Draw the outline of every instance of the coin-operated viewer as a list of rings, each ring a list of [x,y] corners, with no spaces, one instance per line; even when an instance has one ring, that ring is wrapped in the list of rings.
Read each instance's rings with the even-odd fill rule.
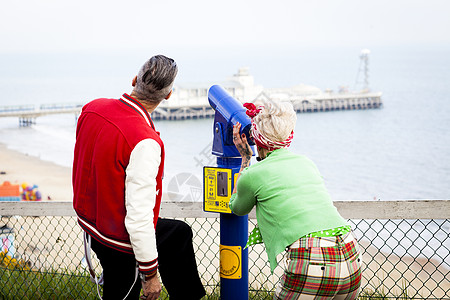
[[[240,102],[234,98],[220,85],[213,85],[208,92],[208,99],[211,106],[215,111],[215,115],[213,129],[214,133],[212,150],[212,154],[217,156],[217,167],[204,166],[204,198],[203,207],[205,212],[215,212],[220,213],[220,256],[221,300],[248,299],[248,249],[244,249],[247,242],[248,232],[248,216],[238,216],[232,213],[228,205],[241,164],[241,157],[233,141],[233,127],[238,121],[241,125],[241,134],[245,134],[254,154],[254,144],[250,136],[251,120],[246,114],[246,110]]]

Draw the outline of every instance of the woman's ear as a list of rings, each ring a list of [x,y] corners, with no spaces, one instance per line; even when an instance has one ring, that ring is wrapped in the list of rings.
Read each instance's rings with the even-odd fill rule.
[[[132,86],[135,87],[137,82],[137,76],[135,76],[132,80]]]

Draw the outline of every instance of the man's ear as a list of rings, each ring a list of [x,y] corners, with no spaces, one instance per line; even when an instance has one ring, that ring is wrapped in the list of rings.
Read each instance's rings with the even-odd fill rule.
[[[171,97],[173,90],[169,91],[171,92],[164,98],[167,100]]]
[[[135,87],[137,82],[137,74],[132,80],[132,86]]]

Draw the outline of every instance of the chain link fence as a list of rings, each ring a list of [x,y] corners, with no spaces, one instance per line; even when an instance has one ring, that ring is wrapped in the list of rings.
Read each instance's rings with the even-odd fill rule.
[[[9,212],[5,206],[0,211],[2,215],[0,222],[0,231],[2,251],[0,258],[0,299],[97,299],[97,290],[95,284],[91,283],[86,268],[81,231],[72,212],[67,215],[54,212],[48,217],[36,210],[37,216],[32,216],[33,211],[21,215],[14,211]],[[407,219],[348,219],[362,248],[363,276],[361,299],[370,299],[377,295],[378,299],[450,299],[450,219],[423,219],[412,216]],[[220,233],[220,219],[214,214],[207,215],[200,213],[193,217],[192,211],[202,207],[197,205],[188,214],[182,207],[177,211],[171,211],[170,216],[178,215],[193,228],[194,236],[193,240],[199,272],[208,294],[207,299],[220,299],[219,255]],[[283,272],[279,265],[271,275],[264,245],[254,245],[249,250],[249,277],[250,299],[270,299],[277,280]],[[249,218],[249,230],[253,230],[257,219]],[[169,299],[163,290],[160,299]],[[97,273],[101,274],[101,268],[97,263]],[[281,254],[279,260],[284,260]]]

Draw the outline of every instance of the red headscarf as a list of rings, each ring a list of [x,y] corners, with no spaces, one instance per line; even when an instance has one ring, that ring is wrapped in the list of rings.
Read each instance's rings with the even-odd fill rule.
[[[272,151],[276,149],[285,148],[289,147],[293,138],[294,131],[292,131],[288,138],[284,141],[281,142],[277,141],[273,141],[262,135],[253,119],[256,116],[264,109],[264,106],[260,106],[256,107],[254,103],[244,103],[244,107],[247,108],[246,114],[251,118],[252,122],[252,127],[251,134],[257,146]]]

